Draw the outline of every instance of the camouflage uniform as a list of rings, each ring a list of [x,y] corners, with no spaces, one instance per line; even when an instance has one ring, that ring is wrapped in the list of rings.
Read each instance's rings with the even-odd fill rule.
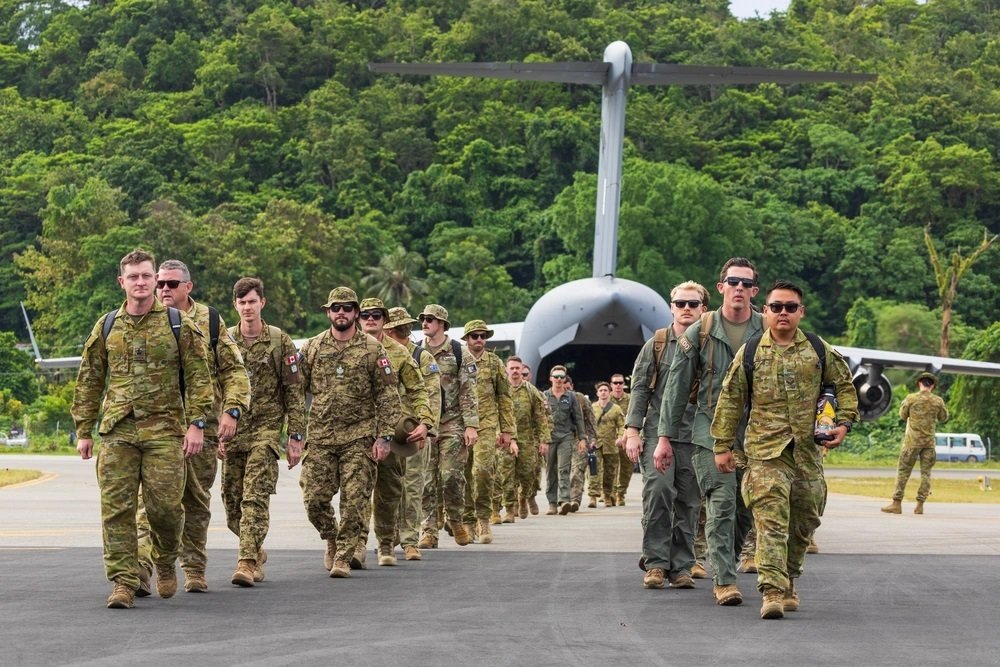
[[[551,441],[546,460],[546,495],[550,506],[570,502],[570,477],[572,456],[576,450],[578,441],[586,437],[584,417],[575,393],[567,390],[561,397],[556,397],[549,388],[543,392],[552,425]]]
[[[372,337],[358,330],[348,342],[340,343],[333,338],[332,331],[328,329],[307,341],[300,352],[304,391],[312,394],[303,466],[300,483],[307,515],[325,541],[336,540],[335,560],[346,562],[353,556],[367,530],[365,510],[373,489],[376,464],[371,455],[371,449],[377,437],[391,439],[402,415],[396,377],[384,347]],[[340,491],[340,526],[331,505],[332,497]]]
[[[399,525],[399,545],[416,547],[419,538],[424,488],[429,474],[428,465],[432,449],[430,435],[423,448],[407,460],[403,481],[403,494],[400,502]],[[437,433],[439,420],[441,413],[441,386],[439,369],[433,356],[425,349],[421,348],[419,355],[421,372],[429,400],[429,407],[433,420],[429,432]],[[417,346],[411,340],[407,344],[408,353],[412,356]]]
[[[741,341],[731,346],[725,331],[721,309],[712,313],[713,322],[705,346],[701,347],[699,340],[703,319],[695,322],[677,340],[677,349],[672,360],[661,409],[660,435],[667,435],[671,440],[682,439],[682,430],[688,408],[690,389],[695,380],[699,381],[695,413],[690,423],[692,431],[691,439],[694,445],[693,463],[699,484],[707,503],[707,518],[706,529],[714,583],[719,586],[735,584],[737,558],[747,532],[752,524],[752,517],[744,504],[739,490],[743,472],[742,466],[732,473],[720,473],[715,466],[710,428],[725,372],[739,348],[753,335],[762,332],[763,320],[760,312],[752,312]],[[742,433],[738,432],[737,447],[741,451]]]
[[[689,573],[694,563],[693,546],[700,496],[693,461],[695,447],[692,443],[691,427],[696,406],[687,403],[676,438],[672,438],[673,462],[663,474],[654,466],[654,455],[659,435],[663,434],[663,398],[679,339],[671,326],[667,331],[658,366],[656,362],[655,337],[648,340],[641,349],[632,372],[632,393],[625,426],[640,430],[643,444],[639,460],[643,483],[642,494],[642,553],[646,560],[646,569],[661,568],[671,579],[684,572]]]
[[[510,384],[506,374],[504,363],[496,354],[484,349],[481,357],[474,360],[478,369],[476,381],[479,419],[478,438],[466,465],[466,478],[465,501],[463,520],[467,524],[473,524],[478,519],[490,519],[494,494],[494,485],[498,480],[497,471],[500,454],[510,457],[509,451],[497,452],[497,433],[516,435]]]
[[[462,523],[464,509],[465,465],[468,458],[468,449],[464,443],[464,428],[479,428],[478,395],[476,386],[477,366],[468,349],[462,346],[460,361],[453,352],[451,339],[447,335],[441,345],[434,347],[424,341],[425,348],[434,358],[438,367],[442,394],[441,413],[437,441],[433,443],[429,465],[434,470],[427,476],[423,496],[424,531],[435,537],[440,527],[438,520],[438,496],[440,491],[446,516],[441,519]]]
[[[516,440],[519,451],[517,457],[510,457],[510,470],[505,467],[500,470],[503,488],[502,505],[509,507],[517,501],[518,496],[534,497],[537,493],[538,444],[549,443],[551,439],[551,427],[545,404],[545,398],[539,390],[528,382],[523,382],[520,386],[510,388],[517,431]]]
[[[616,448],[616,453],[619,458],[617,476],[614,487],[615,497],[619,504],[624,505],[626,495],[633,473],[634,465],[629,458],[625,448]],[[631,396],[628,392],[624,392],[622,398],[616,398],[612,394],[610,400],[621,408],[623,416],[628,414]]]
[[[753,361],[753,396],[747,396],[747,379],[743,364],[745,347],[738,351],[725,377],[711,429],[715,454],[728,452],[734,449],[746,405],[751,405],[744,441],[748,466],[743,485],[744,500],[753,513],[757,536],[756,564],[758,571],[758,591],[767,586],[784,591],[789,589],[789,579],[800,577],[810,536],[819,525],[826,494],[822,463],[822,448],[813,442],[816,406],[821,384],[834,385],[838,403],[837,422],[849,424],[858,419],[857,398],[848,366],[842,357],[825,342],[826,364],[821,378],[821,364],[812,345],[801,330],[797,330],[794,341],[785,348],[772,343],[770,331],[764,333]]]
[[[214,485],[218,470],[218,420],[223,411],[237,408],[244,415],[250,402],[250,384],[240,351],[226,329],[225,322],[219,315],[219,336],[214,350],[210,350],[209,364],[214,380],[214,404],[204,430],[204,445],[201,452],[184,460],[187,470],[183,500],[184,514],[180,559],[181,568],[187,573],[204,576],[207,560],[206,545],[211,513],[211,501],[210,488]],[[151,566],[149,530],[142,495],[140,490],[138,524],[140,562],[147,568]],[[210,330],[210,311],[207,305],[196,302],[189,297],[190,306],[186,313],[207,337]]]
[[[574,442],[573,452],[571,460],[570,487],[570,501],[581,505],[588,467],[586,451],[581,453]],[[585,437],[588,447],[596,447],[597,437],[597,427],[589,398],[584,393],[574,392],[576,396],[581,416],[583,417]]]
[[[905,488],[915,463],[920,460],[921,481],[916,496],[917,501],[923,502],[930,494],[930,486],[931,470],[936,460],[935,433],[937,422],[945,422],[950,418],[944,402],[939,396],[929,391],[912,393],[906,396],[900,406],[899,413],[900,419],[906,420],[906,428],[898,462],[897,479],[892,500],[899,501],[903,499]]]
[[[589,496],[596,497],[603,495],[607,498],[611,498],[614,493],[618,478],[619,454],[620,448],[616,445],[616,441],[624,432],[624,423],[625,417],[620,406],[610,400],[606,410],[597,402],[592,403],[592,412],[597,425],[597,445],[596,449],[597,463],[596,473],[591,474],[588,489]]]
[[[262,321],[262,331],[249,347],[237,324],[229,330],[241,352],[250,378],[253,399],[249,408],[241,418],[238,433],[226,446],[222,475],[222,494],[229,529],[239,538],[239,560],[256,560],[268,532],[270,495],[275,493],[278,476],[278,462],[282,448],[281,435],[287,419],[288,436],[305,433],[305,404],[297,351],[291,338],[281,330]]]
[[[189,318],[181,317],[179,351],[162,302],[154,300],[151,310],[140,318],[128,315],[122,304],[106,341],[103,335],[104,316],[98,320],[84,346],[72,408],[76,432],[80,438],[90,438],[100,415],[98,431],[102,440],[96,467],[101,496],[104,560],[107,578],[137,590],[139,583],[136,517],[138,490],[143,485],[151,530],[151,556],[153,563],[172,567],[178,555],[184,515],[182,504],[185,480],[183,441],[190,420],[208,419],[213,411],[213,381],[210,369],[208,347],[200,330]],[[180,373],[183,372],[186,396],[181,396]]]

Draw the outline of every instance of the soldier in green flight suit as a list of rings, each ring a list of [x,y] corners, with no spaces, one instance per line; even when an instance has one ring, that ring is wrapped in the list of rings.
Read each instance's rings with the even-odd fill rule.
[[[96,427],[102,439],[96,470],[100,489],[105,571],[114,586],[106,604],[110,608],[132,608],[139,583],[138,545],[136,519],[139,487],[143,487],[148,518],[152,528],[151,556],[157,572],[157,591],[163,599],[174,595],[177,584],[175,562],[179,553],[184,514],[182,503],[185,480],[185,459],[197,455],[203,447],[205,422],[213,414],[214,386],[206,341],[195,323],[175,310],[171,312],[155,298],[155,258],[144,250],[135,250],[122,257],[118,282],[127,295],[105,337],[105,324],[111,313],[99,318],[85,343],[72,408],[80,457],[87,460],[94,454],[93,432]]]

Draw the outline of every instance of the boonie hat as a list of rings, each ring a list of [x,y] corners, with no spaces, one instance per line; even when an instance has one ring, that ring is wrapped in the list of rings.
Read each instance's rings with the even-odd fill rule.
[[[428,304],[418,316],[430,316],[440,320],[444,321],[446,326],[450,326],[450,322],[448,312],[444,307],[438,304]]]
[[[929,372],[924,372],[919,375],[918,380],[928,380],[935,384],[937,383],[937,377],[933,373]]]
[[[463,340],[471,333],[476,332],[485,332],[487,337],[490,338],[494,336],[494,331],[488,328],[485,321],[478,319],[469,321],[465,324],[463,334],[462,336]]]
[[[415,417],[407,416],[399,420],[396,426],[392,441],[390,443],[390,449],[398,456],[406,458],[415,455],[419,450],[419,443],[415,442],[407,442],[408,435],[421,424]]]
[[[395,307],[388,310],[388,322],[382,327],[385,329],[390,329],[409,324],[414,324],[418,322],[416,319],[412,318],[406,309],[402,307]]]
[[[327,301],[322,307],[324,310],[329,308],[335,303],[352,303],[359,308],[359,302],[355,291],[347,287],[342,286],[333,289],[329,293]]]
[[[381,299],[373,297],[367,297],[360,302],[360,311],[377,310],[381,310],[386,319],[388,319],[389,312]]]

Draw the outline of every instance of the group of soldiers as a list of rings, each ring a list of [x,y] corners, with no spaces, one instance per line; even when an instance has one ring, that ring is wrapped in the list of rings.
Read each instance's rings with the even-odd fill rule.
[[[306,514],[326,544],[323,568],[334,578],[350,577],[352,569],[364,568],[369,526],[373,527],[380,566],[395,566],[397,545],[407,560],[421,560],[421,549],[436,548],[442,528],[460,545],[493,542],[492,526],[536,514],[544,456],[548,514],[565,515],[580,510],[586,486],[590,507],[623,505],[634,463],[642,471],[642,566],[645,588],[689,588],[706,572],[694,555],[700,508],[704,507],[704,527],[715,601],[726,607],[743,602],[736,581],[738,555],[746,543],[755,557],[763,618],[777,618],[800,605],[794,583],[826,500],[820,448],[814,441],[814,416],[821,385],[830,386],[839,404],[826,448],[838,446],[857,417],[857,401],[846,362],[827,343],[797,328],[805,309],[799,287],[780,280],[767,291],[763,314],[750,305],[759,288],[755,266],[743,257],[726,261],[719,278],[720,308],[708,312],[709,292],[696,282],[683,282],[670,292],[673,323],[645,342],[633,368],[630,395],[620,373],[596,385],[597,402],[575,391],[565,366],[552,366],[545,392],[530,383],[530,371],[516,355],[503,361],[485,345],[494,332],[480,319],[465,324],[461,342],[448,337],[449,315],[443,306],[429,303],[416,317],[345,287],[334,288],[322,306],[331,325],[297,350],[289,336],[261,318],[266,302],[262,280],[244,276],[232,288],[239,323],[227,329],[217,311],[193,300],[190,270],[176,259],[157,266],[151,254],[137,249],[121,259],[118,280],[127,297],[120,308],[98,319],[85,345],[73,407],[81,457],[92,456],[94,427],[103,438],[98,460],[106,573],[114,585],[107,607],[132,608],[135,596],[150,596],[153,573],[161,598],[177,592],[176,560],[184,571],[186,592],[204,592],[209,492],[222,459],[222,492],[228,527],[240,538],[232,584],[246,588],[264,580],[270,495],[275,491],[282,448],[290,469],[302,461],[301,485]],[[424,337],[419,346],[409,336],[418,322]],[[339,492],[339,517],[330,504]]]

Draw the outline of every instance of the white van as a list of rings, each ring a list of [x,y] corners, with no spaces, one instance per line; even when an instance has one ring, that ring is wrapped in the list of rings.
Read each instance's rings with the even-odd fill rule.
[[[969,433],[936,433],[936,460],[943,461],[985,462],[987,457],[986,449],[979,434]]]

